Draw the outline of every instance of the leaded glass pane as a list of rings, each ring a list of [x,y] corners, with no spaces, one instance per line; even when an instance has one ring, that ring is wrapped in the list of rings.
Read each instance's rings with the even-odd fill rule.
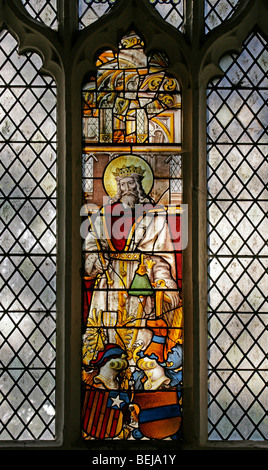
[[[88,176],[83,165],[83,181],[89,179],[93,193],[84,191],[83,222],[81,227],[84,261],[83,358],[83,394],[82,431],[84,439],[179,439],[181,435],[182,403],[182,336],[183,321],[182,304],[181,252],[183,248],[180,227],[186,218],[181,204],[181,185],[172,188],[171,182],[181,182],[180,131],[181,96],[179,83],[166,72],[167,58],[158,52],[148,56],[144,53],[144,42],[132,31],[120,41],[118,52],[106,51],[99,56],[97,63],[97,77],[91,77],[83,87],[83,154],[90,158],[92,166]]]
[[[93,23],[101,17],[106,13],[110,11],[111,7],[116,3],[116,0],[79,0],[78,6],[79,24],[79,28],[82,29],[87,26]],[[184,4],[183,0],[147,0],[153,6],[163,19],[173,26],[177,29],[181,29],[184,21]]]
[[[231,17],[234,12],[239,4],[240,0],[205,0],[205,32],[207,33],[221,24],[225,20]]]
[[[53,29],[57,29],[58,24],[57,19],[57,0],[21,0],[27,11],[31,16],[45,24]]]
[[[268,204],[267,181],[268,174],[267,151],[268,147],[267,128],[268,119],[267,104],[267,43],[259,33],[254,33],[245,41],[241,55],[232,54],[224,57],[220,63],[225,73],[223,78],[215,80],[209,85],[207,98],[208,114],[208,264],[209,352],[209,439],[240,440],[246,439],[257,440],[267,439],[267,308],[267,252],[267,217]]]
[[[184,19],[184,0],[149,0],[150,2],[158,12],[162,18],[177,29],[181,30],[183,25]]]
[[[115,4],[116,0],[78,0],[78,5],[79,27],[81,29],[88,26],[96,21],[111,9],[111,7]]]
[[[40,58],[35,54],[18,55],[16,40],[6,31],[2,31],[0,37],[0,140],[1,156],[0,197],[1,231],[0,252],[1,266],[0,329],[1,344],[0,351],[1,395],[0,404],[1,431],[0,436],[2,440],[20,440],[53,439],[55,430],[55,370],[56,274],[56,88],[52,79],[40,75],[39,70],[42,64]]]

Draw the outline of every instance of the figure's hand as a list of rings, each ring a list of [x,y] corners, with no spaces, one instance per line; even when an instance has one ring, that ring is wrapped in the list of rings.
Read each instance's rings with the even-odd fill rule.
[[[180,302],[180,298],[176,283],[172,280],[168,279],[159,279],[155,284],[156,290],[158,286],[164,289],[164,295],[168,297],[170,301],[169,306],[170,309],[174,309],[179,307]]]
[[[104,260],[103,262],[99,259],[101,258],[97,258],[96,262],[95,263],[95,267],[98,272],[102,272],[108,268],[109,262],[108,260]]]
[[[104,271],[108,267],[109,261],[105,260],[104,265],[101,261],[97,253],[87,253],[85,260],[85,269],[88,275],[94,276]]]
[[[170,306],[171,309],[174,309],[179,307],[180,299],[179,293],[177,291],[167,290],[166,292],[165,290],[165,295],[167,295],[171,301]]]

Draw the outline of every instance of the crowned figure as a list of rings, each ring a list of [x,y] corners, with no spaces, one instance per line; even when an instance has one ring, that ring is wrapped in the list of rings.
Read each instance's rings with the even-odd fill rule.
[[[89,365],[94,361],[99,350],[103,349],[107,343],[116,343],[126,350],[129,367],[129,380],[138,360],[137,351],[141,352],[147,349],[153,338],[152,328],[146,327],[148,321],[163,319],[166,326],[166,334],[162,337],[164,351],[163,362],[168,362],[168,356],[181,341],[181,326],[182,318],[179,293],[176,281],[176,270],[174,250],[167,221],[165,208],[160,205],[154,204],[149,195],[153,182],[153,173],[151,167],[143,158],[133,155],[125,155],[114,158],[107,166],[102,180],[109,198],[97,215],[91,215],[91,228],[85,240],[85,268],[87,276],[93,278],[95,283],[89,309],[84,340],[84,364]]]

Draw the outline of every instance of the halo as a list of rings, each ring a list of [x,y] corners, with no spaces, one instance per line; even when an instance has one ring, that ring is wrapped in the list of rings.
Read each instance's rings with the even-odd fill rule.
[[[126,154],[117,157],[110,161],[106,167],[104,171],[103,180],[103,184],[106,192],[110,197],[114,197],[117,192],[117,183],[115,178],[113,174],[117,168],[121,168],[124,166],[128,167],[132,165],[140,167],[144,172],[142,183],[143,189],[147,196],[149,194],[153,186],[153,181],[154,179],[153,172],[149,164],[141,157],[136,155],[130,154]]]

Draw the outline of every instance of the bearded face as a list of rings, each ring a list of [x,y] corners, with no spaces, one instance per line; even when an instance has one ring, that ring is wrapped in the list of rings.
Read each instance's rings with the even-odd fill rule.
[[[115,196],[111,198],[110,203],[114,204],[120,201],[126,206],[131,207],[129,208],[134,209],[136,204],[142,204],[146,203],[150,201],[147,197],[142,186],[141,179],[140,175],[133,174],[133,175],[122,177],[124,178],[116,178],[117,186],[117,192]]]
[[[121,194],[121,201],[124,205],[128,205],[129,207],[134,208],[135,206],[139,201],[137,186],[137,184],[134,178],[130,176],[131,177],[126,177],[121,179],[119,183],[120,190]]]

